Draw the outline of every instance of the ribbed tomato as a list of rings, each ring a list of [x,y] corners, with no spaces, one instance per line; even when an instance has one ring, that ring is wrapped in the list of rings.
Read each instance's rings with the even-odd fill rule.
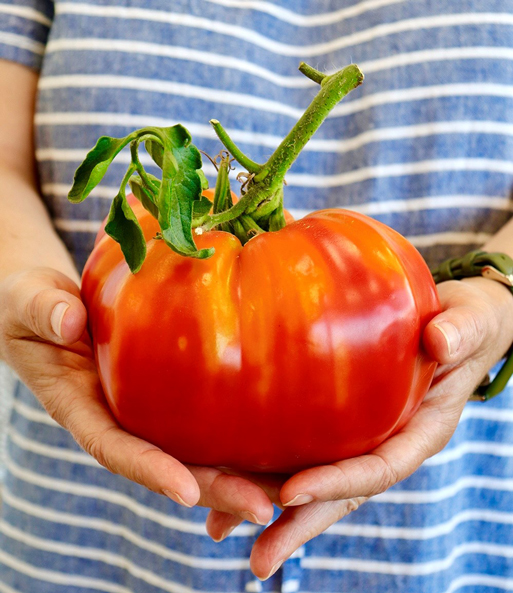
[[[215,247],[215,254],[208,259],[185,258],[169,249],[163,241],[154,238],[160,227],[137,202],[134,207],[147,241],[147,257],[139,273],[131,274],[118,245],[107,235],[100,237],[85,267],[82,288],[102,384],[112,412],[124,429],[153,443],[183,462],[266,472],[289,472],[365,453],[399,430],[414,413],[429,387],[436,365],[421,348],[421,336],[426,323],[440,310],[435,286],[424,260],[408,241],[385,225],[363,215],[337,209],[316,212],[281,229],[259,235],[243,246],[234,235],[215,230],[196,237],[197,248]]]

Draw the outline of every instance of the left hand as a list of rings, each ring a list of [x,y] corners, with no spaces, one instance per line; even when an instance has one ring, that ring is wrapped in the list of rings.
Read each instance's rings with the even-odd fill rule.
[[[302,471],[283,481],[278,501],[275,494],[273,502],[285,510],[280,517],[262,533],[254,545],[250,561],[252,572],[262,580],[268,578],[302,545],[357,508],[370,497],[384,491],[409,476],[427,459],[442,450],[453,435],[466,402],[491,367],[501,359],[513,341],[513,296],[507,288],[494,281],[480,278],[443,282],[437,286],[443,311],[426,326],[422,341],[429,354],[440,364],[431,387],[417,412],[404,428],[368,454],[331,464]],[[242,521],[233,515],[212,510],[207,521],[207,531],[218,542]],[[278,478],[253,477],[264,489],[267,479],[275,492]]]

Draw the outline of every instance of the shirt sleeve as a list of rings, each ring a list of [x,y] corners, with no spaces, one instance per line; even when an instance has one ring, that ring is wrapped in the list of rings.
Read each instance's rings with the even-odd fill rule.
[[[0,58],[17,62],[27,66],[37,71],[41,68],[42,59],[52,22],[54,11],[54,2],[49,0],[0,0]]]

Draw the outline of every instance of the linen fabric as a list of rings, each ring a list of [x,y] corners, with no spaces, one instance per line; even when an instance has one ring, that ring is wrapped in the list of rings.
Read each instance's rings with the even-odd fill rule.
[[[296,71],[300,60],[329,72],[354,61],[365,73],[365,82],[338,105],[286,175],[286,206],[296,216],[325,207],[347,207],[380,219],[410,239],[431,265],[479,247],[511,217],[513,173],[513,4],[512,0],[331,0],[124,0],[52,1],[46,0],[0,1],[0,56],[40,71],[35,130],[41,191],[56,226],[79,267],[83,265],[129,162],[127,152],[120,154],[97,189],[79,206],[66,201],[76,168],[100,135],[122,137],[140,126],[185,124],[198,147],[215,157],[221,147],[208,123],[213,117],[220,121],[252,160],[264,162],[315,95],[316,85]],[[9,452],[0,521],[0,593],[192,593],[295,592],[338,593],[354,591],[464,593],[494,593],[513,589],[513,393],[510,389],[487,404],[469,403],[449,445],[408,479],[373,499],[300,549],[272,578],[262,584],[249,572],[250,547],[263,528],[244,523],[225,541],[216,545],[205,532],[206,508],[186,509],[98,466],[43,410],[32,394],[20,383],[16,392],[8,444]]]

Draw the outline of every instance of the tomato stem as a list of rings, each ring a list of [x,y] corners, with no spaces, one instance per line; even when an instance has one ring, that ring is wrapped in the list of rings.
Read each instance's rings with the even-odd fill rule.
[[[211,120],[214,129],[223,144],[239,163],[243,164],[253,176],[247,186],[247,191],[236,205],[226,211],[213,214],[203,227],[207,231],[223,223],[234,220],[243,215],[250,215],[265,230],[278,230],[285,225],[283,210],[283,188],[285,175],[306,144],[340,100],[363,82],[363,75],[358,66],[353,64],[331,75],[325,75],[305,63],[301,63],[299,68],[301,72],[322,86],[320,90],[299,120],[264,165],[260,165],[250,159],[237,147],[217,120]]]

